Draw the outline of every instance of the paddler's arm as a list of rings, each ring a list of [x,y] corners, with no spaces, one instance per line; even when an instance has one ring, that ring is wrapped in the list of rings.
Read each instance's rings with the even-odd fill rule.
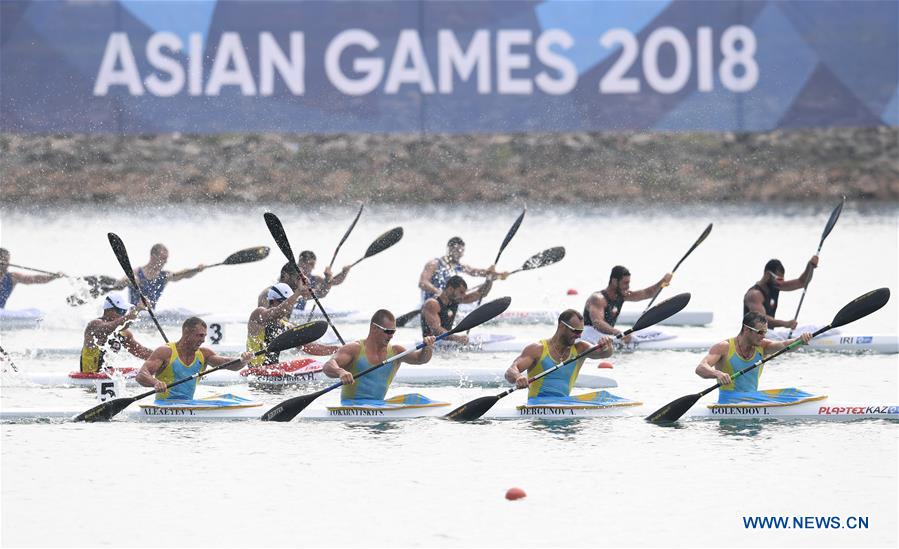
[[[672,273],[666,273],[658,282],[650,286],[640,290],[626,292],[623,295],[625,301],[640,301],[652,298],[662,290],[666,286],[670,283],[672,277]]]
[[[594,292],[588,299],[586,307],[589,312],[592,322],[592,326],[598,331],[603,334],[616,336],[623,333],[607,322],[604,319],[607,302],[604,296],[599,292]],[[631,336],[629,335],[623,339],[623,343],[628,344],[631,340]]]
[[[352,266],[348,265],[343,267],[341,271],[335,276],[333,276],[330,267],[325,267],[325,280],[329,282],[330,286],[334,286],[342,284],[345,280]]]
[[[301,296],[301,292],[296,291],[278,305],[273,307],[267,308],[263,307],[258,313],[260,323],[267,324],[284,316],[285,314],[289,316],[297,301]]]
[[[729,345],[727,341],[723,341],[716,344],[711,348],[706,356],[701,361],[695,370],[696,374],[703,378],[712,379],[716,379],[722,385],[727,385],[731,383],[731,378],[729,374],[720,370],[715,367],[728,352]]]
[[[438,336],[448,331],[440,323],[439,313],[440,305],[436,297],[427,300],[422,307],[421,312],[422,319],[425,321],[430,329],[431,333]],[[453,334],[445,338],[446,340],[464,344],[468,343],[468,336],[464,334]]]
[[[612,356],[614,350],[612,343],[613,339],[609,337],[603,337],[596,344],[603,343],[600,347],[585,356],[587,358],[592,359],[607,358]],[[582,353],[595,346],[595,345],[585,341],[579,341],[574,345],[578,354]]]
[[[533,343],[525,347],[520,355],[514,360],[512,364],[506,371],[504,375],[506,381],[513,384],[519,389],[528,387],[528,378],[527,371],[539,360],[542,353],[542,344],[538,343]]]
[[[197,274],[205,269],[205,265],[200,263],[197,267],[176,272],[169,272],[167,278],[168,282],[173,282],[184,279],[191,278]]]
[[[433,277],[437,267],[438,259],[433,259],[427,262],[420,276],[418,288],[428,293],[436,295],[440,294],[441,290],[432,284],[430,279]]]
[[[13,283],[26,284],[42,284],[47,283],[61,277],[66,276],[62,272],[51,274],[28,274],[16,272],[10,272],[9,274]]]
[[[781,321],[766,313],[764,305],[764,294],[755,287],[749,290],[744,298],[744,303],[748,310],[765,316],[769,328],[786,327],[792,329],[796,326],[795,321],[791,320],[787,321]]]
[[[152,350],[138,343],[131,332],[127,330],[123,330],[120,334],[122,345],[129,353],[136,357],[146,361],[152,355]]]
[[[206,364],[212,367],[221,366],[235,359],[234,358],[219,355],[214,351],[205,347],[201,347],[200,350],[204,356]],[[228,367],[224,368],[229,370],[238,371],[247,365],[254,357],[254,352],[246,351],[240,355],[240,362]]]
[[[808,332],[805,332],[794,338],[781,341],[776,341],[765,339],[762,340],[761,344],[766,356],[774,353],[800,340],[806,345],[808,345],[812,338],[812,334]]]
[[[493,279],[492,277],[488,277],[485,282],[467,292],[465,296],[460,301],[460,303],[472,303],[483,299],[490,291],[492,287]]]
[[[779,291],[792,291],[804,288],[812,279],[814,270],[818,264],[818,256],[814,255],[809,260],[803,273],[798,278],[791,280],[784,280],[776,284]]]
[[[158,392],[163,392],[167,389],[167,384],[155,377],[163,368],[165,364],[167,364],[171,357],[171,348],[164,346],[154,350],[142,366],[135,379],[139,384],[145,387],[152,387]]]
[[[433,345],[436,340],[436,336],[428,336],[422,339],[425,345],[423,348],[409,354],[399,360],[402,362],[415,365],[425,364],[431,360],[433,353]],[[394,349],[397,354],[405,351],[404,347],[396,345]]]
[[[345,369],[354,361],[358,353],[364,352],[361,343],[357,341],[341,346],[333,356],[327,361],[323,367],[323,371],[326,376],[333,378],[339,378],[342,384],[347,385],[354,383],[353,375]]]

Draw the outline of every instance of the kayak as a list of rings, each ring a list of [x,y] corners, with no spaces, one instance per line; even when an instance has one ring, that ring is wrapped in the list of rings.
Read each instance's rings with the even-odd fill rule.
[[[497,317],[494,321],[511,324],[555,324],[562,310],[507,310]],[[658,323],[659,325],[676,326],[703,326],[711,323],[713,319],[713,313],[709,311],[681,311]],[[618,316],[617,325],[633,325],[641,315],[643,311],[624,311]],[[460,307],[460,318],[462,317],[461,313],[469,312],[468,308]],[[584,306],[581,304],[577,311]]]
[[[44,311],[34,308],[28,309],[0,309],[0,329],[4,330],[21,329],[28,329],[36,327],[44,320]]]
[[[794,403],[784,404],[712,404],[692,410],[685,418],[692,420],[740,420],[793,419],[844,420],[867,419],[884,419],[899,420],[899,406],[882,404],[862,405],[834,405],[822,402],[827,396],[818,396]]]

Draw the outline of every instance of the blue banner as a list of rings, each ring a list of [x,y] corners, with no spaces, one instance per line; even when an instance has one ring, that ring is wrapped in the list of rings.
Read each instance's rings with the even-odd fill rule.
[[[899,2],[891,1],[557,1],[460,1],[308,2],[216,0],[170,1],[138,0],[6,0],[0,3],[0,123],[4,132],[27,133],[291,132],[306,133],[369,132],[471,133],[486,132],[641,130],[692,131],[763,131],[781,128],[899,125],[899,99],[897,95]]]

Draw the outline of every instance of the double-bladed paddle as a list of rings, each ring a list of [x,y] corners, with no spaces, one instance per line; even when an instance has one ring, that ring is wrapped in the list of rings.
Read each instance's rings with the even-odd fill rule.
[[[389,248],[401,240],[403,233],[402,227],[397,227],[384,233],[375,239],[366,251],[363,257],[351,264],[351,267],[356,265],[363,260],[379,253]],[[315,310],[314,304],[306,321],[311,318]]]
[[[342,386],[340,381],[328,387],[310,394],[294,397],[282,402],[265,413],[262,417],[262,421],[276,421],[283,422],[290,421],[316,399],[329,392]],[[496,317],[508,308],[511,302],[511,297],[504,297],[486,303],[474,310],[458,323],[456,327],[436,337],[438,341],[456,333],[467,331]],[[353,377],[357,379],[400,358],[425,347],[423,342],[415,346],[359,373]]]
[[[686,253],[677,263],[671,272],[673,274],[687,257],[702,243],[711,232],[713,225],[711,222]],[[663,288],[660,288],[649,303],[644,311],[648,310],[658,296],[661,292]]]
[[[536,254],[525,261],[521,268],[512,271],[508,274],[514,274],[522,271],[526,271],[551,265],[560,261],[565,257],[565,247],[554,247]],[[408,312],[401,315],[396,318],[396,326],[403,327],[412,319],[420,314],[420,308]]]
[[[881,288],[862,295],[846,305],[837,313],[830,324],[814,332],[811,337],[815,337],[827,331],[847,324],[869,315],[883,307],[889,301],[890,291],[886,288]],[[647,421],[661,423],[675,421],[681,417],[703,396],[721,387],[721,382],[699,393],[680,397],[657,410],[646,418]],[[802,345],[802,340],[797,340],[780,350],[740,370],[731,376],[731,380],[735,380],[742,375],[790,350]]]
[[[843,197],[840,204],[833,210],[824,229],[815,255],[819,255],[825,240],[833,229],[840,215],[845,202],[845,197]],[[804,286],[801,296],[793,321],[798,320],[798,315],[801,309],[808,286],[808,281]],[[788,333],[788,338],[792,337],[793,330],[791,328]]]
[[[108,233],[108,239],[116,257],[130,282],[144,304],[150,316],[162,337],[165,342],[169,343],[168,339],[157,319],[149,300],[144,296],[135,278],[134,271],[131,265],[127,251],[123,242],[120,237],[113,233]]]
[[[271,352],[280,352],[316,341],[327,332],[327,323],[320,321],[310,323],[304,324],[284,332],[273,339],[266,348],[255,352],[253,356],[259,356]],[[76,416],[72,421],[81,422],[87,422],[108,421],[131,404],[136,401],[156,393],[156,390],[151,390],[132,397],[125,397],[113,399],[100,404]],[[212,373],[216,371],[236,365],[240,362],[239,358],[216,367],[197,373],[168,385],[167,389]]]
[[[303,283],[307,288],[316,304],[321,310],[327,324],[330,325],[341,344],[345,344],[344,340],[324,309],[314,291],[310,280],[297,264],[285,231],[281,222],[277,216],[270,212],[265,212],[264,217],[267,226],[277,245],[287,259],[289,264],[298,272]]]
[[[329,264],[329,269],[333,268],[337,255],[344,242],[345,242],[357,223],[364,208],[364,202],[360,207],[354,219],[349,227],[344,234],[337,246],[332,256],[332,258]],[[314,303],[307,318],[307,322],[311,320],[315,310],[316,306]]]
[[[691,296],[689,293],[682,293],[660,303],[651,309],[643,313],[630,329],[615,337],[620,339],[634,332],[656,324],[668,318],[683,309],[689,301]],[[447,414],[445,418],[461,421],[466,421],[480,418],[501,399],[519,389],[514,386],[497,395],[481,397],[473,400],[455,409]],[[573,362],[578,361],[601,348],[604,344],[600,343],[591,347],[578,355],[562,362],[529,379],[529,384]]]
[[[230,255],[222,262],[206,266],[205,269],[223,265],[233,265],[242,264],[259,261],[266,258],[269,254],[271,248],[264,246],[259,246],[240,250]]]
[[[510,228],[503,240],[500,247],[494,262],[493,263],[494,267],[498,262],[503,252],[517,232],[522,222],[527,211],[526,206]],[[477,306],[481,305],[484,296],[483,295],[478,298]]]

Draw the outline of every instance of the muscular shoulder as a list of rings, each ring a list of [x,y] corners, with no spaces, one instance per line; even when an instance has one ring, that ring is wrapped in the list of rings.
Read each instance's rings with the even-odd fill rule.
[[[729,340],[723,340],[713,345],[709,350],[709,354],[724,356],[728,353],[729,349]]]
[[[606,300],[605,296],[600,292],[598,291],[591,294],[587,301],[588,305],[594,304],[598,305],[599,304],[605,304]]]

